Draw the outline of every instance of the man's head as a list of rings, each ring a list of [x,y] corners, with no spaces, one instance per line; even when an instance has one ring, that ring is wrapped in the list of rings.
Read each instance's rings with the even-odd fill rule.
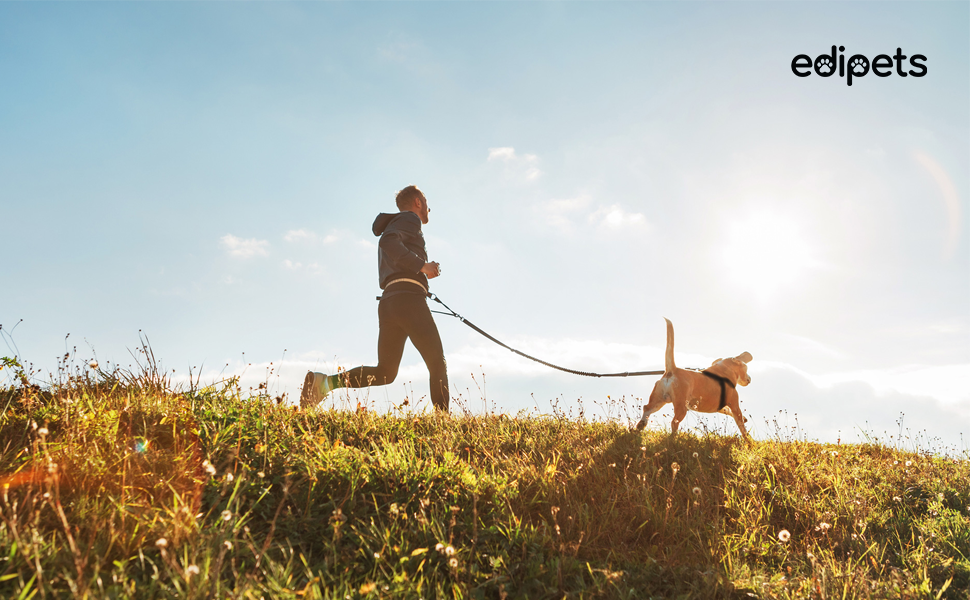
[[[397,208],[401,211],[409,211],[414,213],[419,217],[423,224],[429,223],[429,215],[430,209],[423,193],[415,185],[410,185],[398,192],[396,199]]]

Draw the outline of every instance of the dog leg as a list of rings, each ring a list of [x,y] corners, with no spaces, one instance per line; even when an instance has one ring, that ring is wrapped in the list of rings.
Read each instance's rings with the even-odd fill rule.
[[[739,407],[730,408],[729,414],[733,417],[743,437],[750,443],[750,436],[746,430],[745,424],[744,424],[746,420],[741,413]],[[728,407],[724,407],[727,409]]]
[[[641,420],[637,423],[636,428],[638,430],[643,430],[646,426],[650,415],[658,411],[666,405],[668,401],[655,402],[653,398],[651,398],[650,403],[643,406],[643,412]]]
[[[674,417],[671,423],[671,435],[675,435],[677,432],[681,423],[687,414],[687,408],[686,403],[682,403],[676,402],[674,406]]]

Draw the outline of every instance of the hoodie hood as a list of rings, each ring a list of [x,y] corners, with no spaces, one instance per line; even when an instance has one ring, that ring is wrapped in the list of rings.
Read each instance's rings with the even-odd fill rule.
[[[376,218],[373,224],[372,229],[375,236],[380,236],[393,219],[401,213],[388,214],[390,213],[380,213]]]

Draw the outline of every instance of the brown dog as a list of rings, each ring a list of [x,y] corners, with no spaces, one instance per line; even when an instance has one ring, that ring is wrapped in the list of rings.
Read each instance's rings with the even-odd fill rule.
[[[671,402],[674,406],[674,415],[671,425],[672,435],[676,433],[688,409],[705,413],[719,412],[733,416],[743,436],[749,439],[739,405],[739,396],[735,386],[747,386],[751,380],[747,373],[747,363],[753,359],[747,351],[734,358],[717,359],[709,368],[702,371],[692,371],[675,367],[673,351],[674,335],[672,323],[666,318],[667,340],[665,356],[665,371],[662,377],[656,384],[649,398],[649,403],[643,407],[643,415],[636,427],[640,431],[646,426],[649,416]]]

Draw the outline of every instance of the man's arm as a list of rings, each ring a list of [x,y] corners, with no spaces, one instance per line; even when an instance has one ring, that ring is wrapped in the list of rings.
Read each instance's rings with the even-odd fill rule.
[[[427,263],[423,258],[407,248],[403,242],[401,234],[419,235],[420,225],[412,222],[406,217],[402,216],[390,223],[380,238],[379,246],[389,261],[396,269],[417,274],[422,271]]]

